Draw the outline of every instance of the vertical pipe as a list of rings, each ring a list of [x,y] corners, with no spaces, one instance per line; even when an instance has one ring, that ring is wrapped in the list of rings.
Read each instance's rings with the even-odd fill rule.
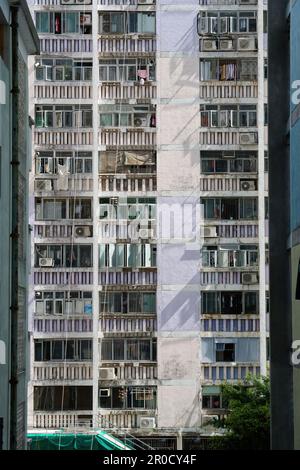
[[[18,52],[19,45],[18,42],[18,6],[11,6],[11,13],[12,51],[11,49],[12,79],[11,99],[12,105],[12,147],[11,172],[12,176],[11,183],[11,211],[12,215],[11,220],[11,289],[10,315],[11,319],[10,325],[11,329],[11,363],[10,390],[10,450],[17,449],[17,400],[18,378],[17,349],[18,306],[18,279],[19,275],[18,268],[18,260],[19,254],[18,249],[19,227],[18,229],[19,216],[18,212],[19,160],[19,152],[18,145],[19,141],[18,130],[19,87]]]

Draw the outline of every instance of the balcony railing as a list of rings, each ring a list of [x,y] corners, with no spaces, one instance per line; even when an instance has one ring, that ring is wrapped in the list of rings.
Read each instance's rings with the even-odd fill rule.
[[[142,101],[156,99],[157,95],[157,88],[155,83],[149,82],[145,82],[143,86],[133,81],[132,84],[123,84],[115,82],[114,83],[108,82],[102,82],[99,87],[99,99],[104,100],[138,100]]]
[[[102,429],[115,429],[116,431],[120,429],[130,429],[139,427],[139,417],[143,416],[144,417],[155,417],[156,410],[140,410],[142,411],[134,410],[107,410],[101,409],[101,412],[99,409],[98,420],[98,426]]]
[[[84,411],[72,412],[74,411],[66,412],[68,411],[58,412],[41,412],[35,411],[33,415],[33,428],[50,429],[59,429],[66,428],[74,430],[80,430],[80,428],[92,427],[92,410]]]
[[[157,379],[157,363],[137,363],[138,365],[126,363],[120,365],[120,362],[116,363],[110,362],[101,362],[100,368],[114,368],[116,375],[118,381],[138,381],[136,380],[143,381],[148,380],[152,381]],[[102,385],[106,383],[103,380]]]
[[[214,316],[206,315],[202,315],[201,324],[201,333],[210,332],[259,332],[259,320],[257,316],[243,315],[239,317],[226,315],[222,315],[218,318],[214,318]]]
[[[93,330],[92,321],[91,319],[85,319],[79,318],[75,319],[69,318],[65,319],[49,318],[34,318],[34,331],[44,333],[79,332],[90,332]]]
[[[138,175],[119,175],[103,175],[99,176],[99,191],[104,192],[127,192],[131,193],[140,192],[149,192],[156,191],[157,185],[156,176]]]
[[[44,145],[52,146],[57,145],[55,146],[84,145],[93,145],[93,134],[92,130],[73,129],[55,130],[50,130],[46,129],[40,130],[35,129],[34,134],[34,145],[39,146],[46,146]]]
[[[215,81],[211,82],[200,82],[200,99],[206,100],[215,99],[252,99],[250,98],[256,99],[258,96],[258,88],[257,84],[251,83],[242,83],[222,82]]]
[[[99,145],[104,146],[108,148],[116,148],[125,150],[137,146],[142,150],[153,149],[156,145],[156,128],[105,128],[100,130],[99,135]]]
[[[157,330],[157,323],[156,318],[141,318],[141,314],[138,318],[128,315],[118,318],[118,316],[105,315],[99,320],[100,326],[100,330],[104,333],[113,333],[136,332],[147,333],[152,332]],[[129,316],[129,318],[126,317]]]
[[[93,284],[93,274],[92,270],[87,271],[86,269],[82,272],[82,268],[65,270],[62,268],[55,270],[52,268],[46,268],[42,269],[35,269],[33,275],[33,279],[34,285],[55,285],[66,286],[73,285],[71,286],[82,285],[89,285]]]
[[[245,379],[249,374],[257,376],[261,375],[260,374],[260,368],[258,364],[241,363],[234,365],[231,363],[221,363],[213,365],[207,364],[202,365],[202,383],[221,383],[226,380],[227,381],[233,381]]]
[[[247,132],[246,128],[240,129],[231,129],[229,128],[225,130],[223,129],[214,130],[211,128],[200,130],[200,145],[206,146],[217,145],[235,145],[242,146],[246,148],[252,148],[252,146],[257,146],[258,141],[258,137],[256,129],[252,129]]]
[[[124,285],[141,285],[156,286],[157,282],[157,274],[155,271],[151,271],[145,272],[140,271],[138,272],[100,272],[99,274],[98,281],[99,285],[115,285],[119,286]]]
[[[92,100],[92,85],[77,85],[70,81],[67,85],[57,84],[44,84],[34,85],[34,98],[38,100],[40,99],[45,100],[49,99],[54,100],[66,100],[70,99],[81,100]]]
[[[33,374],[32,381],[46,381],[48,380],[53,381],[68,380],[72,381],[83,380],[92,380],[93,377],[92,374],[93,369],[92,364],[80,363],[65,363],[54,363],[48,364],[35,362],[33,366]]]
[[[243,278],[243,273],[240,271],[226,271],[220,272],[220,268],[215,268],[215,271],[207,271],[205,272],[201,270],[200,275],[200,283],[202,286],[209,285],[220,285],[224,286],[227,285],[236,286],[240,286],[244,285]],[[247,274],[252,272],[253,276],[255,276],[247,286],[252,285],[258,285],[259,281],[258,282],[258,277],[255,272],[251,271],[251,269],[247,268],[244,270]],[[206,267],[201,269],[207,269]]]
[[[253,223],[245,224],[228,223],[224,224],[216,225],[216,229],[217,237],[222,238],[246,238],[250,239],[254,238],[258,238],[258,225]]]
[[[69,176],[68,180],[62,184],[59,182],[59,178],[55,177],[51,178],[48,174],[46,178],[40,178],[35,180],[35,192],[40,193],[48,193],[48,195],[53,191],[89,191],[89,192],[93,191],[93,180],[91,177],[81,176],[77,175]]]
[[[147,55],[153,55],[156,51],[156,39],[153,37],[129,37],[124,35],[120,35],[112,36],[110,33],[109,37],[104,35],[98,40],[98,48],[99,54],[103,57],[107,56],[110,57],[114,54],[116,55],[125,54],[128,56],[133,55],[135,56],[140,55],[144,56]]]
[[[66,38],[48,37],[46,38],[40,38],[40,52],[41,54],[45,53],[49,54],[56,53],[61,53],[65,54],[72,53],[72,54],[76,53],[80,54],[87,53],[91,53],[93,49],[93,44],[92,39],[84,38],[85,39],[78,38],[74,39]]]
[[[243,174],[242,176],[238,176],[232,177],[231,175],[225,176],[221,175],[205,176],[200,176],[200,191],[211,193],[212,192],[222,192],[231,191],[229,192],[238,191],[246,191],[248,192],[253,191],[257,191],[257,178],[253,178],[253,176],[248,176],[248,174]]]
[[[69,238],[73,237],[75,231],[77,226],[83,226],[81,225],[87,226],[86,222],[82,220],[76,220],[75,224],[70,225],[66,224],[59,224],[51,222],[46,223],[42,224],[34,224],[34,238]]]

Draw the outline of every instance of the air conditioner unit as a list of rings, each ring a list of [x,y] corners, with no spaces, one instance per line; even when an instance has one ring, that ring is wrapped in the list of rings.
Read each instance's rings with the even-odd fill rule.
[[[138,420],[138,424],[139,428],[146,429],[152,429],[156,427],[156,422],[155,417],[151,417],[139,416]]]
[[[52,181],[50,180],[36,180],[35,183],[35,189],[39,191],[51,191],[52,189]]]
[[[119,201],[119,198],[117,197],[110,197],[109,200],[109,204],[115,206],[117,206]]]
[[[138,233],[139,238],[146,239],[154,238],[153,237],[154,235],[153,230],[149,229],[140,229]]]
[[[84,4],[88,5],[92,4],[92,0],[75,0],[76,4]]]
[[[255,273],[242,273],[242,284],[247,285],[257,284],[258,282],[258,275]]]
[[[240,144],[245,145],[252,145],[257,143],[257,134],[255,133],[241,133],[239,137],[239,140]]]
[[[75,237],[91,237],[92,235],[92,227],[90,226],[76,226],[75,229]]]
[[[99,397],[110,397],[111,393],[110,394],[111,390],[109,389],[99,389]]]
[[[39,261],[39,266],[42,267],[54,267],[54,259],[50,258],[40,258]]]
[[[81,24],[87,25],[91,25],[92,23],[92,19],[90,14],[81,14],[80,19]]]
[[[257,4],[257,0],[239,0],[239,4],[242,5],[255,5]]]
[[[237,47],[239,51],[252,51],[256,50],[256,41],[255,37],[241,37],[243,38],[238,38],[238,45]]]
[[[217,44],[216,40],[203,40],[203,51],[213,51],[217,50]]]
[[[240,186],[241,190],[246,191],[255,191],[256,189],[256,184],[254,180],[245,180],[240,182]]]
[[[138,0],[138,4],[141,4],[152,5],[156,3],[156,0]]]
[[[76,2],[76,0],[60,0],[60,4],[63,5],[69,5],[73,4],[73,6]]]
[[[215,227],[204,227],[204,238],[213,238],[217,237],[217,228]]]
[[[233,50],[233,41],[231,40],[220,40],[219,45],[219,49],[222,50],[226,51],[227,50]]]
[[[138,116],[134,118],[134,126],[137,127],[148,127],[148,121],[147,117],[138,117]]]
[[[99,379],[104,380],[113,380],[117,378],[115,373],[115,369],[113,368],[100,368],[99,371]]]

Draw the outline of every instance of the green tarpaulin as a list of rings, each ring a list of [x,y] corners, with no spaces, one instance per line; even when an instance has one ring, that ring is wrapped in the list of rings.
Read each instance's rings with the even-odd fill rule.
[[[37,433],[27,434],[28,444],[28,450],[131,450],[131,448],[124,444],[119,440],[108,434],[103,431],[100,431],[95,434],[82,434],[78,433],[74,434],[68,433]]]

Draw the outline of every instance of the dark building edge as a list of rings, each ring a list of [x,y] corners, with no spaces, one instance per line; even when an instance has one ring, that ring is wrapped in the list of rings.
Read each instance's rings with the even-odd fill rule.
[[[270,234],[269,238],[270,248],[270,359],[271,389],[271,443],[272,449],[293,449],[294,445],[293,388],[293,372],[290,362],[290,354],[292,342],[291,276],[290,253],[287,247],[290,229],[290,179],[289,146],[287,131],[287,125],[289,117],[289,71],[290,67],[289,40],[289,30],[287,18],[288,0],[271,0],[269,3],[268,20],[269,36],[268,40],[269,86],[269,196]]]

